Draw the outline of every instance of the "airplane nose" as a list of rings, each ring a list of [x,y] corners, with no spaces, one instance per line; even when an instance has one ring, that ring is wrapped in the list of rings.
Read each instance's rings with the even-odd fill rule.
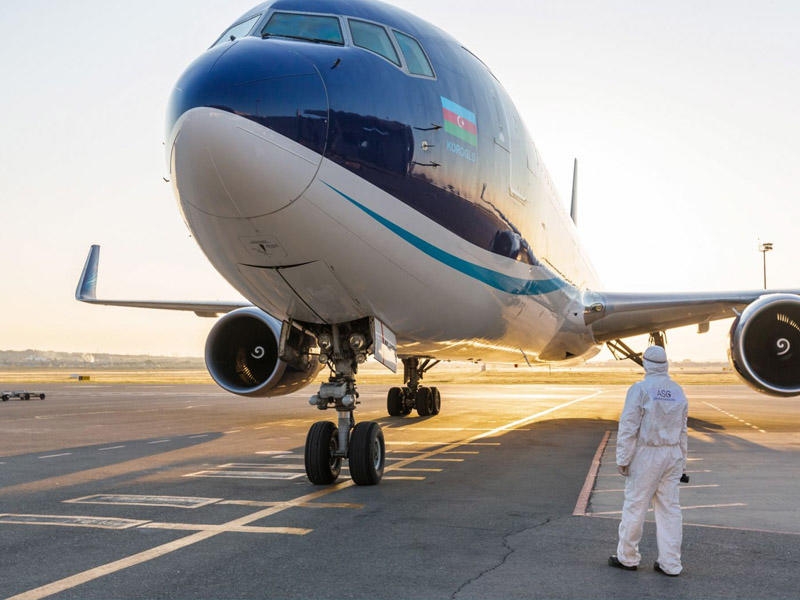
[[[277,211],[296,200],[311,183],[321,162],[327,136],[328,104],[325,86],[314,64],[296,52],[286,43],[255,38],[243,38],[234,43],[209,51],[192,64],[177,83],[170,100],[167,118],[170,170],[181,202],[208,214],[220,217],[257,217]]]

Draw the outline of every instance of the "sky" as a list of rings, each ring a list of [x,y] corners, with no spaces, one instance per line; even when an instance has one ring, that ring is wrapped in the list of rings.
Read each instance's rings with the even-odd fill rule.
[[[606,290],[641,292],[756,289],[762,286],[761,242],[773,242],[774,250],[766,255],[768,286],[800,288],[798,170],[800,163],[800,35],[800,4],[793,0],[756,2],[733,0],[616,1],[606,0],[396,0],[391,2],[445,29],[488,64],[515,101],[565,203],[569,201],[573,158],[579,158],[579,232]],[[169,93],[183,69],[255,2],[235,0],[74,0],[30,0],[0,3],[0,62],[3,66],[0,123],[0,348],[200,356],[213,320],[175,312],[91,306],[74,301],[74,289],[90,244],[102,245],[98,291],[100,297],[150,299],[237,300],[242,298],[210,266],[183,224],[170,185],[164,181],[164,117]],[[712,323],[710,333],[697,335],[692,327],[667,334],[672,360],[725,360],[729,321]]]

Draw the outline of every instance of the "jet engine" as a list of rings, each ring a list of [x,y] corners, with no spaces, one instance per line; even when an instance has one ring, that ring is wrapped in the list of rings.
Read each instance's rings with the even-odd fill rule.
[[[266,397],[284,395],[298,390],[311,382],[322,367],[318,360],[314,360],[309,351],[315,344],[314,337],[292,328],[284,355],[291,354],[292,358],[287,361],[279,357],[279,341],[281,337],[282,323],[258,308],[247,307],[235,310],[222,317],[214,326],[208,336],[205,349],[205,360],[208,371],[216,383],[225,390],[239,395],[259,397]]]
[[[735,369],[748,384],[765,393],[777,396],[792,396],[800,394],[800,297],[789,294],[768,294],[749,304],[733,324],[730,333],[730,358]]]

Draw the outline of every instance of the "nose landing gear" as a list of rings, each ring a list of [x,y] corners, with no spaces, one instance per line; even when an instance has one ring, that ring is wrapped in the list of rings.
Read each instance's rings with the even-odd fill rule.
[[[380,425],[375,422],[364,422],[356,424],[353,413],[358,403],[358,394],[355,380],[358,364],[366,360],[368,342],[364,334],[357,331],[341,331],[339,326],[333,325],[330,330],[318,334],[318,342],[322,351],[321,359],[328,363],[332,373],[328,382],[321,384],[319,392],[310,398],[310,404],[322,410],[334,408],[338,415],[338,427],[329,421],[319,421],[312,426],[306,438],[305,451],[305,469],[309,480],[316,485],[329,485],[339,477],[343,459],[348,459],[351,478],[358,485],[375,485],[382,479],[385,463],[385,444]]]

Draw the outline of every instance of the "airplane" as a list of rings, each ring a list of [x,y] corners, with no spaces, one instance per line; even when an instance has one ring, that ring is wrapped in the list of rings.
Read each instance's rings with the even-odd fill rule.
[[[390,416],[435,416],[441,409],[440,390],[422,384],[424,374],[442,360],[532,364],[585,361],[606,345],[621,358],[642,359],[622,339],[645,333],[662,345],[666,329],[694,324],[706,331],[710,321],[733,317],[729,355],[736,372],[754,389],[776,396],[800,395],[800,290],[633,294],[601,291],[599,280],[577,236],[576,172],[570,211],[563,207],[540,155],[508,94],[486,64],[444,31],[394,6],[371,0],[276,0],[259,4],[239,18],[185,70],[172,91],[167,114],[166,153],[171,182],[183,219],[210,263],[248,302],[189,302],[103,299],[96,295],[99,247],[91,246],[75,295],[79,301],[97,304],[192,311],[201,316],[221,316],[208,335],[204,356],[211,377],[226,391],[245,396],[272,397],[300,390],[327,365],[331,376],[309,400],[312,407],[336,410],[337,422],[319,421],[310,426],[305,445],[305,472],[314,485],[335,483],[346,459],[355,484],[375,485],[383,478],[385,439],[377,422],[355,422],[357,368],[370,356],[394,371],[402,364],[403,384],[387,391],[387,410]]]

